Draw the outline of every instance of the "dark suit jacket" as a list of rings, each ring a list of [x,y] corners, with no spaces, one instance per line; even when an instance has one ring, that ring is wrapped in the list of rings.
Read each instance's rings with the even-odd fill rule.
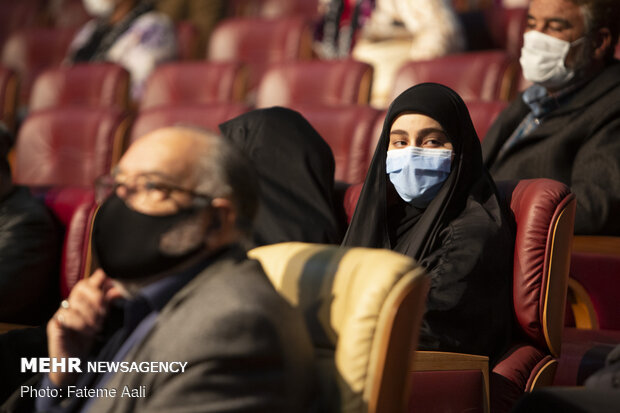
[[[517,143],[500,157],[498,151],[529,112],[529,108],[520,96],[500,115],[490,129],[482,144],[485,163],[496,180],[528,179],[533,178],[551,178],[567,184],[577,196],[575,232],[579,234],[620,235],[620,146],[620,62],[616,61],[578,91],[568,103],[548,114],[537,129]]]
[[[312,365],[313,352],[303,319],[274,289],[257,261],[249,260],[241,249],[233,247],[181,289],[166,305],[158,317],[156,324],[141,344],[132,348],[124,361],[174,361],[189,362],[184,373],[117,373],[102,387],[117,389],[117,398],[97,398],[90,412],[303,412],[310,403],[314,384]],[[119,397],[125,385],[134,390],[146,385],[146,398]]]

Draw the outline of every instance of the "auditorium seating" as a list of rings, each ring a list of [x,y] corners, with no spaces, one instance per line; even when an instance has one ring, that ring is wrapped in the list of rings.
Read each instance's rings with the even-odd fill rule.
[[[256,107],[282,106],[287,107],[299,104],[319,104],[330,105],[353,104],[367,104],[369,100],[373,69],[369,64],[352,60],[335,60],[331,61],[313,60],[306,61],[278,63],[269,67],[259,83],[256,101]]]
[[[615,57],[616,59],[620,59],[620,43],[619,41],[616,45],[615,52]]]
[[[31,186],[75,186],[90,187],[98,176],[108,173],[113,165],[117,162],[121,155],[130,121],[124,112],[112,109],[90,108],[63,108],[42,110],[29,115],[21,126],[16,143],[16,153],[13,178],[16,183]]]
[[[308,23],[303,17],[294,16],[275,19],[249,18],[237,18],[227,19],[218,24],[211,35],[207,54],[207,58],[212,61],[241,61],[247,64],[250,68],[248,85],[250,90],[254,91],[266,68],[271,64],[279,62],[309,59],[312,55],[312,32]]]
[[[517,60],[506,52],[493,50],[450,55],[430,60],[409,62],[402,66],[397,73],[391,95],[393,99],[409,87],[424,82],[434,82],[443,84],[455,90],[465,101],[474,100],[492,101],[497,100],[510,100],[516,92],[519,65]]]
[[[12,70],[5,67],[0,66],[0,121],[4,122],[11,131],[15,125],[15,118],[17,101],[18,87],[18,81],[16,73]]]
[[[294,105],[293,108],[301,113],[313,126],[331,147],[336,163],[335,180],[351,183],[363,182],[374,151],[374,127],[381,112],[369,106],[363,105],[350,105],[334,107],[323,105]]]
[[[2,51],[2,64],[13,69],[18,73],[20,80],[20,94],[19,103],[25,105],[28,101],[32,85],[37,76],[46,69],[60,65],[74,36],[75,29],[30,28],[15,32],[6,42]]]
[[[61,258],[60,279],[61,296],[64,298],[68,297],[70,291],[79,280],[89,275],[91,271],[90,241],[92,222],[96,208],[93,189],[76,187],[53,187],[46,190],[43,198],[46,205],[65,228]]]
[[[514,56],[519,56],[523,42],[523,35],[527,21],[528,10],[526,7],[520,8],[505,8],[496,6],[487,8],[484,12],[484,17],[492,39],[495,46],[504,50]]]
[[[315,349],[320,401],[317,411],[326,412],[377,413],[403,411],[408,395],[407,370],[413,356],[429,283],[423,269],[410,258],[390,251],[364,248],[344,248],[316,244],[284,243],[257,248],[250,251],[249,256],[260,261],[276,290],[304,315]]]
[[[135,120],[130,136],[129,143],[131,143],[143,135],[156,129],[167,126],[182,125],[190,125],[199,127],[218,132],[219,133],[218,125],[249,110],[248,106],[238,103],[213,103],[215,104],[192,105],[183,105],[160,107],[144,110],[139,112]]]
[[[466,103],[471,119],[477,133],[479,139],[482,141],[486,135],[490,127],[499,114],[507,107],[508,103],[504,101],[487,101],[474,100],[470,101],[466,101]]]
[[[498,186],[514,214],[517,229],[515,246],[513,284],[513,295],[517,334],[513,341],[513,346],[490,372],[481,367],[481,357],[455,353],[418,352],[416,370],[413,374],[413,385],[410,411],[465,411],[469,409],[488,412],[489,394],[492,411],[509,411],[512,405],[524,392],[552,384],[561,350],[564,311],[576,201],[569,188],[563,184],[549,179],[534,179],[514,182],[499,182]],[[361,190],[361,184],[348,187],[345,197],[345,209],[350,219]],[[464,388],[481,390],[474,398],[470,392],[454,390]]]
[[[220,62],[194,61],[162,64],[156,68],[147,81],[140,103],[140,110],[161,106],[174,105],[200,104],[220,102],[242,102],[245,92],[246,72],[241,62]]]
[[[0,2],[0,45],[3,45],[8,38],[14,31],[42,24],[44,19],[42,12],[43,0],[5,0]]]
[[[29,103],[29,111],[33,111],[57,107],[69,107],[73,106],[128,109],[129,105],[128,93],[129,89],[130,77],[126,69],[116,64],[110,63],[88,63],[71,66],[47,69],[38,76],[32,88]]]

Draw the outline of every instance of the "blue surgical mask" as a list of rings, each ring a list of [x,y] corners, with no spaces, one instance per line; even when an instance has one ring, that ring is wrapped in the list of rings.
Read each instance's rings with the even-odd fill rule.
[[[419,208],[426,208],[439,191],[450,172],[452,156],[452,151],[443,149],[429,149],[410,146],[402,149],[387,150],[386,171],[399,196],[405,201]]]

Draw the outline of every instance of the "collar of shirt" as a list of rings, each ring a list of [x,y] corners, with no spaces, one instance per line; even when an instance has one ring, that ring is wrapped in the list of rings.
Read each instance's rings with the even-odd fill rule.
[[[558,108],[570,100],[573,96],[589,79],[583,79],[580,81],[574,82],[560,90],[559,92],[550,95],[545,87],[535,84],[530,87],[523,92],[522,97],[523,101],[530,109],[535,118],[541,118]]]

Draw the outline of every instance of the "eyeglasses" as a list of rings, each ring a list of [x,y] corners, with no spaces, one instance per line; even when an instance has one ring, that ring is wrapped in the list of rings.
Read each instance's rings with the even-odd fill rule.
[[[199,193],[173,184],[161,181],[161,177],[151,174],[138,175],[129,182],[120,182],[116,174],[108,174],[97,178],[95,182],[95,194],[97,203],[101,203],[113,193],[128,202],[132,203],[153,203],[173,200],[178,206],[178,201],[171,196],[174,192],[189,195],[192,199],[193,206],[200,207],[206,206],[211,203],[212,197],[208,195]]]

